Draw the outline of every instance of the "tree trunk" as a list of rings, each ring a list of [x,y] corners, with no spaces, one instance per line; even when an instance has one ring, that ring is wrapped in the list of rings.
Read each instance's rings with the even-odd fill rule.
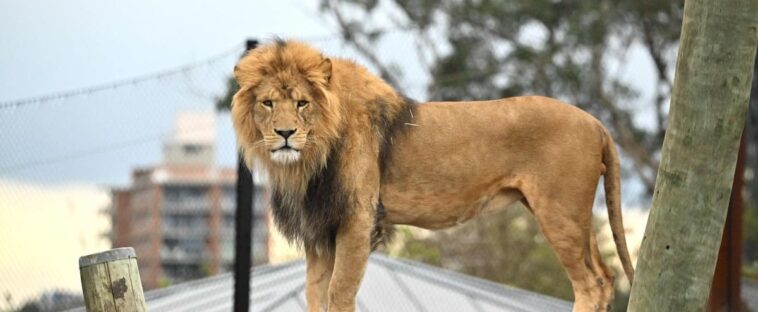
[[[758,0],[687,0],[685,6],[669,123],[664,141],[653,200],[653,206],[641,248],[629,306],[629,311],[703,311],[706,307],[729,200],[740,138],[744,126],[758,38]]]

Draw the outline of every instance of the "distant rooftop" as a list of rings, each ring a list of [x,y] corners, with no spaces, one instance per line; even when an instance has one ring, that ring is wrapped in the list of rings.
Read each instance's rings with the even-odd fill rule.
[[[442,269],[412,261],[391,258],[374,253],[370,259],[357,299],[357,310],[363,312],[390,311],[395,312],[416,311],[570,311],[573,304],[569,302]],[[301,260],[279,265],[255,267],[252,274],[251,311],[306,311],[305,288],[305,263]],[[231,311],[233,303],[233,279],[230,273],[220,275],[147,292],[145,295],[149,311]]]

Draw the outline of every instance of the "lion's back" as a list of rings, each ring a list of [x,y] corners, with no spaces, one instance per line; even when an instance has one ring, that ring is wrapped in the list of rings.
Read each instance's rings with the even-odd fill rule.
[[[487,140],[496,141],[503,139],[507,141],[512,141],[514,137],[521,137],[525,140],[539,136],[555,136],[559,138],[571,133],[582,132],[587,129],[594,131],[599,122],[593,116],[574,106],[549,97],[537,96],[523,96],[485,101],[451,102],[431,102],[419,105],[417,125],[412,131],[429,133],[424,135],[431,137],[460,138],[471,141]]]
[[[418,105],[416,113],[405,134],[393,139],[391,164],[383,174],[382,199],[390,210],[402,207],[416,207],[414,211],[441,211],[433,207],[451,207],[448,211],[462,211],[480,199],[468,198],[464,194],[480,194],[493,186],[493,181],[500,181],[506,177],[525,176],[544,171],[562,172],[560,168],[599,167],[603,142],[602,132],[596,119],[582,110],[554,99],[543,97],[518,97],[489,101],[463,102],[432,102]],[[401,213],[393,217],[402,223],[413,223],[412,213],[405,220]],[[455,216],[427,215],[423,218],[455,220]]]

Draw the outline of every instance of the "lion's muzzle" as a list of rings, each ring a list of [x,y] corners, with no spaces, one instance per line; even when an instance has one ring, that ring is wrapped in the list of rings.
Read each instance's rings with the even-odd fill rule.
[[[271,150],[271,160],[284,164],[294,163],[300,159],[300,144],[297,144],[297,138],[292,136],[297,132],[297,129],[275,129],[274,132],[282,139],[280,144]]]

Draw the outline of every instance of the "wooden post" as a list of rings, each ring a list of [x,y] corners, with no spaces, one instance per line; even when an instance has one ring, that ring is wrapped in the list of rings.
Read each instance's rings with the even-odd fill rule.
[[[740,138],[745,124],[758,37],[758,0],[689,0],[685,2],[681,38],[671,101],[669,122],[664,140],[653,199],[653,204],[637,262],[637,270],[632,287],[628,311],[702,311],[706,309],[734,176]]]
[[[135,251],[130,247],[125,247],[80,257],[79,262],[81,280],[86,310],[90,312],[99,311],[146,311],[146,305],[140,278]]]
[[[746,148],[746,133],[743,132],[739,151],[730,201],[720,248],[709,299],[709,311],[715,312],[724,311],[738,312],[746,311],[741,299],[741,277],[743,242],[743,216],[744,212],[743,201],[743,194]]]

